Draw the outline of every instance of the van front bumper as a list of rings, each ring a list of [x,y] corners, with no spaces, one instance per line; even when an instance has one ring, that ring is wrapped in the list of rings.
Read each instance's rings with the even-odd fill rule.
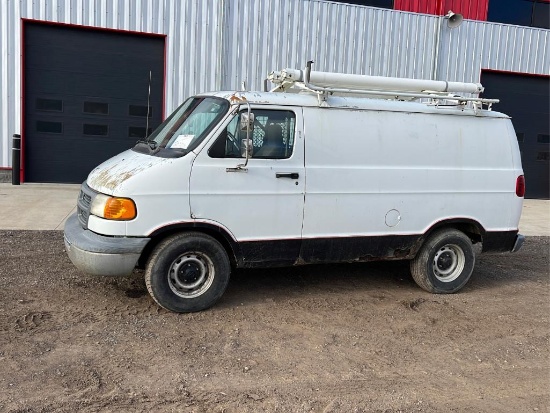
[[[82,228],[76,213],[67,219],[64,229],[64,238],[67,254],[74,265],[80,270],[86,273],[94,275],[115,276],[125,276],[131,274],[136,265],[141,253],[149,241],[149,238],[135,238],[103,236]]]

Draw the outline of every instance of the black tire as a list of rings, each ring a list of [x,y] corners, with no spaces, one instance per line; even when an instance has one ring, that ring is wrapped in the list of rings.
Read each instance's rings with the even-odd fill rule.
[[[471,240],[462,232],[455,229],[442,229],[435,232],[427,239],[414,259],[410,262],[410,271],[415,282],[423,289],[432,293],[440,294],[457,292],[469,281],[475,265],[475,257]]]
[[[148,261],[145,272],[145,281],[149,292],[153,299],[162,307],[168,310],[181,313],[202,311],[214,305],[223,294],[228,284],[230,278],[231,268],[228,256],[222,245],[212,237],[201,233],[181,233],[163,240],[153,251]]]

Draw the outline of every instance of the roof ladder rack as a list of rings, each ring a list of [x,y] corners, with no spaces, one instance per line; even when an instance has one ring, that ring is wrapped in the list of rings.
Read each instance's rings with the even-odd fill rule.
[[[317,72],[311,70],[312,61],[308,61],[305,70],[287,69],[270,73],[267,80],[277,85],[271,92],[285,92],[290,89],[294,88],[311,91],[318,95],[320,102],[325,101],[330,94],[355,94],[375,96],[379,98],[401,100],[430,99],[431,103],[439,105],[441,101],[454,101],[456,105],[464,106],[471,101],[475,109],[480,109],[486,104],[489,111],[493,103],[498,103],[499,99],[486,99],[478,97],[468,97],[454,94],[450,92],[468,93],[478,95],[485,90],[480,83],[469,83],[414,79],[360,75],[325,72]]]

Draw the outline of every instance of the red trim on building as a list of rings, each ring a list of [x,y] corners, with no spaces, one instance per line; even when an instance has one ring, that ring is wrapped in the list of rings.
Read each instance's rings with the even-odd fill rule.
[[[57,26],[61,26],[102,31],[120,33],[134,34],[143,36],[154,37],[168,37],[164,34],[155,33],[134,31],[130,30],[118,29],[107,28],[92,26],[82,25],[67,23],[48,21],[34,19],[22,18],[22,23],[35,23],[47,25]]]
[[[23,18],[21,20],[21,107],[21,154],[20,177],[21,184],[25,182],[25,108],[25,49],[24,36],[26,23],[32,23],[55,26],[60,26],[77,28],[85,30],[93,30],[117,33],[123,33],[151,37],[160,37],[164,38],[164,73],[162,98],[163,104],[163,112],[162,117],[164,121],[165,115],[166,85],[167,62],[166,53],[167,34],[142,32],[127,30],[106,28],[66,23],[47,21]]]
[[[167,46],[168,40],[167,36],[165,36],[164,43],[164,63],[163,84],[163,91],[162,110],[162,114],[161,118],[163,122],[164,121],[167,115],[166,114],[166,91],[167,85],[166,81],[167,77]]]
[[[12,167],[0,167],[0,170],[12,170]]]
[[[496,73],[507,74],[524,76],[537,77],[547,78],[550,79],[550,75],[541,74],[537,74],[521,72],[516,72],[499,70],[491,69],[485,69],[481,68],[481,73],[485,72],[490,73]]]
[[[471,0],[467,1],[461,0],[394,0],[394,9],[396,10],[435,15],[440,16],[444,15],[451,10],[455,13],[462,14],[465,19],[486,21],[487,19],[488,6],[489,0]]]
[[[24,50],[25,46],[25,39],[24,35],[25,31],[24,29],[25,19],[22,19],[21,24],[21,69],[20,67],[21,73],[20,72],[21,80],[21,103],[20,114],[21,120],[20,133],[21,137],[20,144],[20,172],[19,170],[20,178],[20,184],[25,182],[24,168],[25,164],[25,75],[24,77],[25,69],[25,54]]]

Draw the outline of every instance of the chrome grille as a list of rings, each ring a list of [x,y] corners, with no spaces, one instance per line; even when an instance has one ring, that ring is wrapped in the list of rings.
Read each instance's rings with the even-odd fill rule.
[[[90,208],[94,193],[88,186],[86,183],[82,183],[81,190],[78,197],[77,204],[77,212],[78,218],[83,228],[87,229],[88,220],[90,213]]]

